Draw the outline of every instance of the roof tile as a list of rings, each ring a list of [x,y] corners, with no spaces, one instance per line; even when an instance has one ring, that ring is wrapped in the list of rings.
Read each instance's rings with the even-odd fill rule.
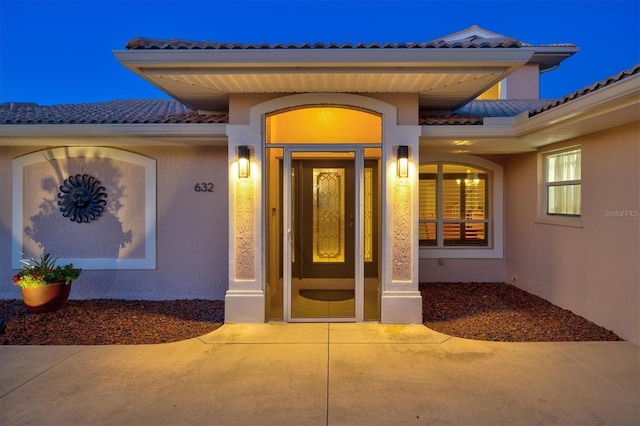
[[[227,43],[211,41],[195,41],[180,39],[160,39],[136,37],[127,42],[125,47],[130,50],[179,50],[183,49],[190,50],[214,50],[237,49],[251,50],[260,49],[278,50],[286,49],[408,49],[459,48],[521,48],[521,43],[512,37],[487,38],[471,37],[466,39],[451,41],[446,41],[442,39],[427,42],[393,43],[324,43],[320,42],[314,43],[276,43],[272,44],[264,43]]]
[[[201,114],[188,108],[175,100],[116,100],[107,102],[42,106],[32,103],[19,103],[7,102],[0,104],[0,124],[136,124],[159,123],[228,123],[228,114]]]
[[[525,111],[531,112],[554,101],[551,100],[536,99],[529,99],[525,100],[474,100],[455,110],[450,114],[434,113],[427,111],[421,111],[419,124],[424,125],[483,125],[483,117],[513,117]]]
[[[628,78],[636,74],[640,73],[640,64],[636,64],[635,66],[629,69],[621,71],[620,73],[608,77],[593,84],[575,91],[561,98],[548,103],[547,105],[543,105],[531,112],[531,116],[535,115],[583,96]]]

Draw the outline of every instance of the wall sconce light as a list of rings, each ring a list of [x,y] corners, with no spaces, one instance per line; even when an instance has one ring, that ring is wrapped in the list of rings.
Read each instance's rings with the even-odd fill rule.
[[[238,147],[238,178],[246,178],[249,176],[250,166],[250,154],[249,147],[245,145]]]
[[[402,145],[397,147],[397,163],[398,177],[403,178],[407,178],[409,174],[408,171],[408,157],[409,147],[405,145]]]

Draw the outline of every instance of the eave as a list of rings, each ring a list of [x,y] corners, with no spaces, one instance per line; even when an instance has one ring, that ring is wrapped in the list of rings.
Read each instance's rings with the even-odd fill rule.
[[[440,109],[451,109],[472,99],[529,61],[535,52],[535,48],[514,48],[368,49],[308,49],[194,50],[137,50],[115,51],[114,55],[126,67],[182,103],[196,110],[221,111],[227,107],[228,95],[232,93],[419,93],[421,108]]]
[[[515,117],[495,119],[485,118],[485,125],[475,125],[423,126],[420,142],[421,151],[434,153],[504,154],[534,151],[543,146],[564,141],[638,121],[640,117],[640,74],[631,77],[530,117],[526,112]]]

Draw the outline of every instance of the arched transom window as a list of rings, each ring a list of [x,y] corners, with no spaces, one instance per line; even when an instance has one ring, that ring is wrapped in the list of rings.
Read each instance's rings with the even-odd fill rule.
[[[316,143],[343,144],[358,144],[381,143],[382,137],[382,119],[380,115],[369,111],[341,106],[319,105],[321,106],[308,106],[277,112],[266,116],[266,140],[267,144]]]

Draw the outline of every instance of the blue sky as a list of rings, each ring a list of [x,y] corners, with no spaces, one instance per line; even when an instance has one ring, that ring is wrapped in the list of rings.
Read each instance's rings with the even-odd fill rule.
[[[0,102],[35,102],[41,105],[108,101],[114,99],[166,98],[167,96],[119,64],[112,54],[112,50],[123,50],[127,41],[134,37],[175,38],[229,42],[420,42],[429,41],[474,25],[533,44],[573,42],[580,48],[579,52],[562,63],[558,70],[543,74],[541,82],[541,98],[560,97],[640,63],[640,0],[544,0],[528,1],[440,0],[387,1],[367,0],[342,1],[208,0],[80,0],[64,1],[0,0]]]

